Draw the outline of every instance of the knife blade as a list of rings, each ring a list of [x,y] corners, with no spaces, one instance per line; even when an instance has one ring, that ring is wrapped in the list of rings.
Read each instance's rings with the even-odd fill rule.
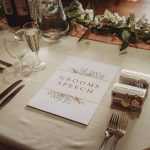
[[[0,94],[0,101],[12,90],[20,83],[23,81],[21,80],[19,80],[15,82],[6,89],[1,93]]]
[[[16,89],[3,100],[0,102],[0,109],[1,109],[12,100],[15,95],[26,85],[22,85],[20,86]]]
[[[2,73],[5,68],[4,67],[0,67],[0,73]]]
[[[8,67],[12,67],[12,64],[9,63],[2,60],[0,60],[0,64],[1,64]]]

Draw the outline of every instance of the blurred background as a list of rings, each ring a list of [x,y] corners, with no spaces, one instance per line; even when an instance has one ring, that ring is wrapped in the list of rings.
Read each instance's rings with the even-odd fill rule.
[[[113,12],[118,12],[120,16],[129,16],[130,12],[134,12],[137,18],[143,17],[141,16],[144,15],[150,20],[150,0],[91,0],[92,1],[95,3],[97,14],[103,14],[105,10],[106,9],[107,9]],[[86,7],[90,0],[82,0],[78,0],[84,5],[82,6]],[[62,0],[64,6],[68,5],[71,1],[72,0]]]
[[[150,21],[150,0],[79,0],[82,4],[84,9],[88,5],[89,1],[92,1],[95,5],[96,10],[97,14],[103,14],[106,8],[112,12],[119,12],[117,13],[121,16],[130,16],[128,15],[132,12],[135,13],[136,18],[141,18],[144,14],[149,21]],[[0,0],[0,29],[2,25],[2,24],[6,23],[4,11],[3,12],[2,0]],[[70,4],[72,0],[62,0],[63,6],[65,7],[69,5]],[[31,6],[32,0],[28,0],[30,9],[31,9]]]

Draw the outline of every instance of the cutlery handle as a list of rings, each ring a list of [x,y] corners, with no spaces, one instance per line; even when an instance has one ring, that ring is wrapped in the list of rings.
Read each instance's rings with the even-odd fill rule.
[[[1,64],[7,67],[12,67],[12,64],[9,63],[2,60],[0,60],[0,64]]]
[[[106,137],[105,135],[105,138],[103,140],[99,150],[104,150],[105,146],[106,146],[107,142],[110,137]]]
[[[111,150],[115,150],[116,148],[116,146],[118,142],[119,138],[117,137],[115,137],[114,141],[110,149]]]
[[[15,95],[26,85],[22,85],[16,89],[4,99],[1,101],[0,102],[0,110],[11,100],[12,100]]]

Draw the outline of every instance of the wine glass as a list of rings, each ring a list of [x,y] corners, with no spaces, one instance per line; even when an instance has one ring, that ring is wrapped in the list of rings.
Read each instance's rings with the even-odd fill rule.
[[[45,62],[41,62],[39,59],[39,56],[38,56],[40,48],[39,43],[40,35],[40,31],[37,24],[34,22],[29,22],[23,25],[24,33],[24,34],[26,41],[32,52],[34,52],[35,56],[35,65],[33,67],[33,71],[40,71],[46,68],[46,64]]]
[[[13,74],[17,77],[21,77],[19,78],[25,77],[31,74],[32,71],[31,68],[28,67],[23,65],[22,59],[25,55],[27,51],[26,45],[25,41],[20,39],[20,40],[15,37],[18,37],[16,33],[16,36],[14,33],[10,32],[4,37],[4,45],[7,52],[11,57],[17,60],[17,63],[14,63],[13,66],[14,70]]]

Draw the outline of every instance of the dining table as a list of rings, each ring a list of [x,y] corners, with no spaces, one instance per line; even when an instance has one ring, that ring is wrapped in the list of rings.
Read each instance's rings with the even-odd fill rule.
[[[133,47],[129,47],[126,49],[127,53],[123,54],[119,54],[119,45],[109,44],[85,39],[79,42],[77,37],[67,36],[56,41],[46,42],[41,39],[39,55],[40,59],[46,62],[47,66],[45,70],[37,72],[33,72],[29,76],[22,78],[23,82],[25,86],[4,108],[0,110],[0,150],[99,150],[104,137],[104,134],[111,115],[113,112],[119,113],[122,111],[111,107],[112,101],[111,93],[114,83],[119,82],[119,76],[122,69],[127,69],[148,74],[150,74],[150,51]],[[69,56],[73,56],[89,60],[112,65],[119,67],[118,71],[94,113],[88,125],[84,125],[68,119],[27,106],[27,104],[32,98],[43,86],[59,67]],[[130,117],[126,133],[119,141],[116,150],[143,150],[150,147],[150,92],[148,88],[148,95],[145,101],[141,113],[135,117]],[[16,61],[8,55],[5,49],[3,41],[3,35],[10,31],[8,30],[0,31],[0,59],[13,64]],[[14,82],[5,80],[3,72],[0,75],[0,93],[6,88]],[[113,136],[108,142],[105,148],[106,150],[110,149],[113,140]],[[26,60],[29,56],[33,56],[29,50],[26,55]]]

